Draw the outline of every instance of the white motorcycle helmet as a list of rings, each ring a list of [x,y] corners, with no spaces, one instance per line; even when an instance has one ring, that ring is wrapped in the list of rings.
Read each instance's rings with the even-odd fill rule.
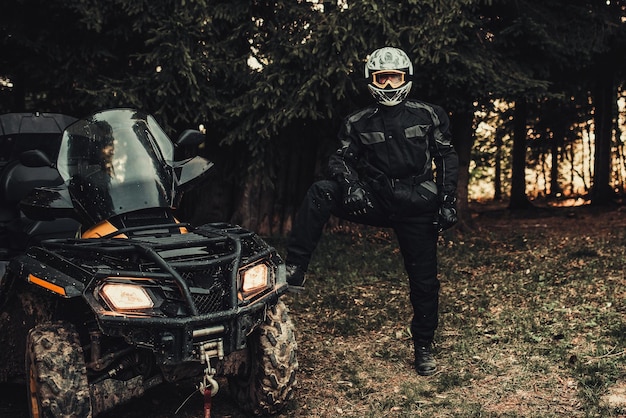
[[[383,47],[372,52],[367,61],[365,67],[365,76],[368,81],[368,89],[377,102],[386,106],[394,106],[405,100],[411,90],[412,82],[408,79],[413,76],[413,66],[409,58],[403,50],[392,47]]]

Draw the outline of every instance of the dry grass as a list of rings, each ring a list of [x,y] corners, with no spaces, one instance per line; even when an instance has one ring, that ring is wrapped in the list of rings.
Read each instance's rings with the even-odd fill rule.
[[[411,315],[407,293],[408,285],[394,238],[384,229],[339,230],[325,235],[312,263],[306,292],[298,297],[285,297],[298,330],[300,371],[298,388],[294,400],[280,417],[379,417],[626,417],[626,280],[624,266],[626,258],[626,218],[619,210],[596,211],[584,208],[539,211],[512,216],[505,211],[485,211],[476,214],[477,232],[440,240],[441,316],[435,343],[440,372],[428,378],[418,376],[412,369],[412,348],[407,328]],[[177,386],[156,390],[144,398],[114,412],[116,417],[168,417],[194,388]],[[213,401],[213,417],[245,417],[234,404],[225,385]],[[175,417],[202,417],[202,399],[196,394]]]
[[[299,389],[291,408],[281,417],[622,417],[626,416],[626,369],[624,365],[626,342],[626,280],[624,272],[626,224],[620,211],[594,212],[587,208],[538,212],[515,219],[504,212],[477,216],[478,234],[455,237],[453,241],[442,240],[440,249],[441,321],[436,340],[440,372],[429,378],[419,377],[412,369],[412,349],[407,327],[411,315],[407,293],[408,286],[397,249],[389,231],[372,229],[326,234],[314,259],[306,295],[287,300],[298,328],[301,368]]]

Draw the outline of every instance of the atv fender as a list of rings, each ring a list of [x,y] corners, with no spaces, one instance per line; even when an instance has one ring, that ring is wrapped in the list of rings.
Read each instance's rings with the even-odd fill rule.
[[[9,270],[15,273],[18,278],[26,282],[47,290],[57,295],[68,299],[81,296],[85,288],[85,284],[81,282],[74,277],[68,275],[52,267],[46,265],[27,254],[12,259],[9,265]],[[30,250],[36,250],[36,248]]]

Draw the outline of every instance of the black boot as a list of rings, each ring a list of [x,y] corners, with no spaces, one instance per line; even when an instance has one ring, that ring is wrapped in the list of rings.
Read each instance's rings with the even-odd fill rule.
[[[415,342],[415,368],[418,374],[422,376],[428,376],[433,375],[436,371],[436,362],[432,354],[431,347],[430,343]]]
[[[286,264],[286,274],[287,282],[289,286],[288,291],[294,293],[300,293],[304,291],[304,284],[306,280],[306,276],[305,275],[306,271],[301,267],[297,265],[291,264]]]

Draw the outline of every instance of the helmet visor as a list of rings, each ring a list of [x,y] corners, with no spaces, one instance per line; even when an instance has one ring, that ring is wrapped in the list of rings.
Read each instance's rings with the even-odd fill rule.
[[[377,87],[383,89],[389,86],[394,89],[401,87],[405,81],[405,72],[397,70],[380,70],[372,73],[372,84]]]

